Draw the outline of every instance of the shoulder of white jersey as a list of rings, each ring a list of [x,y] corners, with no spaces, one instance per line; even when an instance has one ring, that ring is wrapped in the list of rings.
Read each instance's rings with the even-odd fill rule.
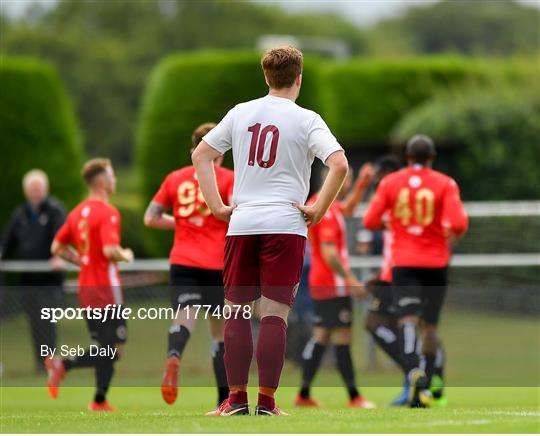
[[[247,107],[260,103],[264,98],[265,97],[262,97],[258,98],[239,103],[232,107],[229,112],[232,111],[236,110],[240,110]]]

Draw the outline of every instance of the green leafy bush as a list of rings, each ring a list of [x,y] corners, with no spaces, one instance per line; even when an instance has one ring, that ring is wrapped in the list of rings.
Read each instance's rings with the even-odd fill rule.
[[[395,141],[404,142],[413,134],[421,132],[432,136],[438,144],[457,147],[453,175],[462,187],[463,197],[468,200],[481,200],[536,199],[540,198],[540,174],[538,167],[540,128],[540,104],[537,87],[526,90],[505,89],[465,90],[455,93],[447,93],[435,97],[405,116],[399,123],[394,132]]]
[[[260,54],[239,52],[207,52],[193,55],[173,55],[162,61],[154,70],[149,81],[144,97],[137,135],[137,163],[142,182],[143,202],[145,206],[169,171],[191,164],[190,153],[192,132],[199,124],[212,121],[217,122],[234,106],[238,103],[263,96],[268,92],[260,65]],[[308,59],[305,63],[305,74],[302,92],[298,103],[310,108],[318,108],[317,91],[318,70],[316,61]],[[165,255],[172,244],[172,235],[162,235],[152,231],[146,239],[153,254]],[[231,166],[230,155],[226,165]]]
[[[73,112],[56,71],[48,65],[33,59],[4,57],[0,65],[0,80],[2,91],[0,101],[0,153],[3,163],[0,175],[0,206],[0,228],[5,224],[14,207],[23,200],[21,181],[23,174],[33,168],[40,168],[48,174],[50,180],[51,192],[69,207],[79,200],[82,192],[82,183],[79,175],[82,157],[81,142]]]
[[[386,144],[391,130],[402,116],[419,104],[433,96],[436,91],[471,82],[477,82],[488,74],[483,66],[468,59],[454,58],[417,58],[419,59],[393,61],[379,60],[355,60],[350,62],[331,64],[324,69],[323,107],[325,119],[340,141],[350,146]]]

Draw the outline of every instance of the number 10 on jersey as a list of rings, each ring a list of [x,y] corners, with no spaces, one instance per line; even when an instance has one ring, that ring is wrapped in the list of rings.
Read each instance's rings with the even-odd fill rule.
[[[249,151],[248,164],[250,166],[255,166],[255,160],[260,168],[270,168],[275,162],[277,149],[279,138],[279,131],[277,127],[273,125],[267,125],[261,130],[261,123],[256,123],[248,128],[248,131],[252,133],[251,143]],[[271,139],[269,158],[265,161],[263,158],[267,136],[267,135],[272,134],[272,141]]]

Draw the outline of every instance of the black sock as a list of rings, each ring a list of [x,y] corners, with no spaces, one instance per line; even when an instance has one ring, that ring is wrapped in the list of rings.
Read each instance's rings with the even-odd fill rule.
[[[229,394],[229,390],[227,380],[226,372],[224,362],[224,341],[213,341],[212,346],[212,355],[213,367],[215,375],[217,385],[218,389],[218,404],[221,404],[224,400],[228,398]]]
[[[190,333],[188,329],[184,326],[178,325],[174,325],[169,329],[168,342],[168,357],[175,356],[180,358],[187,343],[190,337]]]
[[[337,365],[339,371],[347,388],[350,398],[353,399],[357,397],[359,393],[356,387],[355,377],[352,360],[350,349],[350,345],[336,345],[335,350]]]
[[[300,392],[300,396],[303,398],[309,398],[310,394],[310,386],[320,365],[320,363],[326,349],[326,346],[316,342],[312,339],[310,339],[305,346],[302,354],[303,362],[302,367],[303,365],[302,386]]]
[[[400,350],[398,344],[398,332],[390,327],[380,324],[374,330],[368,329],[374,340],[380,347],[401,369],[405,371],[403,362]]]
[[[114,373],[114,360],[107,357],[101,357],[101,360],[97,366],[96,364],[96,393],[94,399],[95,402],[99,403],[103,403],[106,399],[106,395],[110,385],[110,383]]]
[[[81,356],[75,356],[71,358],[62,360],[66,370],[70,370],[76,368],[94,367],[100,362],[101,358],[100,356],[90,356],[90,350],[85,350]]]
[[[431,379],[434,374],[436,355],[437,354],[424,353],[425,365],[425,372],[429,382],[431,382]]]
[[[445,357],[446,359],[444,347],[440,343],[435,355],[435,360],[434,364],[433,375],[439,376],[444,383],[444,373]],[[436,389],[433,393],[433,397],[437,399],[438,398],[442,397],[444,392],[444,388]]]
[[[406,375],[412,370],[419,367],[419,356],[417,352],[417,326],[413,323],[405,323],[399,327],[399,333],[398,338],[400,351],[402,356],[403,365]]]

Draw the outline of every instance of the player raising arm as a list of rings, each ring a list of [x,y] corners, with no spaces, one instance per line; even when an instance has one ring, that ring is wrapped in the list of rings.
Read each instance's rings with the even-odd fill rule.
[[[110,195],[114,193],[116,188],[116,180],[110,160],[98,158],[89,161],[83,166],[82,175],[89,189],[89,196],[69,213],[66,221],[56,235],[51,248],[52,254],[80,266],[79,279],[79,305],[84,308],[98,309],[103,312],[108,305],[123,305],[123,298],[117,262],[131,262],[134,256],[132,250],[120,246],[120,214],[108,201]],[[88,406],[90,411],[112,411],[116,410],[106,401],[106,396],[114,371],[115,361],[119,358],[126,340],[126,321],[121,317],[109,317],[105,320],[86,318],[87,324],[92,340],[97,341],[100,347],[115,350],[112,356],[91,355],[88,349],[78,356],[63,360],[57,356],[50,356],[44,361],[49,376],[47,384],[52,398],[57,398],[59,385],[66,371],[77,368],[94,367],[96,376],[96,391],[93,402]]]
[[[236,105],[214,129],[205,136],[192,155],[200,186],[207,204],[215,216],[226,221],[230,220],[225,249],[224,279],[226,306],[251,304],[260,298],[261,323],[256,356],[259,375],[259,395],[255,415],[284,415],[275,403],[274,394],[278,386],[285,355],[287,317],[299,284],[307,235],[307,226],[318,224],[335,198],[346,176],[348,165],[342,149],[320,116],[295,104],[301,87],[303,60],[302,53],[293,47],[284,47],[270,50],[263,56],[262,65],[269,92],[268,96]],[[240,316],[231,316],[225,323],[225,364],[230,391],[229,397],[212,415],[249,414],[247,390],[249,369],[253,353],[251,320]],[[233,203],[236,207],[226,205],[219,194],[213,161],[232,147],[235,172]],[[304,206],[308,194],[311,165],[316,156],[330,168],[316,203]]]
[[[428,389],[434,372],[436,353],[439,343],[437,327],[447,287],[447,270],[450,254],[448,237],[456,238],[464,234],[468,225],[468,219],[460,199],[458,186],[454,180],[447,176],[430,168],[436,155],[434,143],[428,136],[419,135],[414,137],[407,143],[406,152],[408,167],[388,175],[382,179],[364,217],[364,226],[369,229],[381,229],[384,214],[389,214],[389,224],[392,231],[392,292],[398,323],[398,345],[402,360],[402,364],[411,385],[409,404],[413,407],[427,407],[432,395]],[[425,372],[419,368],[419,356],[416,349],[417,328],[422,321],[422,352],[425,357]]]

